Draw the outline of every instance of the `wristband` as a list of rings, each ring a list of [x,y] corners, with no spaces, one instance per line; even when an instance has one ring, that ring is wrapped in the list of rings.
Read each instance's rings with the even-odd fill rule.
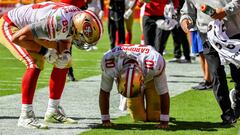
[[[103,121],[110,120],[110,115],[108,114],[104,115],[101,115],[101,120]]]
[[[160,121],[169,121],[169,115],[164,114],[160,114]]]
[[[47,53],[48,49],[42,46],[41,47],[41,48],[39,52],[39,54],[44,55]]]

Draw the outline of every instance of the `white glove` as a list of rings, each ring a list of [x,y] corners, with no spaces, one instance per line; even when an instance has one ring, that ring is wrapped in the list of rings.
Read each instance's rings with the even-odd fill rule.
[[[126,19],[130,19],[129,18],[133,12],[132,9],[128,9],[124,14],[124,18]]]
[[[99,18],[102,19],[104,15],[104,11],[102,10],[100,10],[98,14]]]
[[[164,19],[158,19],[156,22],[157,27],[164,30],[168,31],[173,29],[178,23],[175,19],[168,19],[162,20]]]
[[[68,65],[72,58],[71,59],[71,55],[69,51],[67,50],[58,55],[58,59],[56,60],[55,65],[56,67],[62,69],[66,67]]]
[[[55,63],[58,58],[57,51],[56,49],[50,48],[46,51],[48,52],[44,55],[45,60],[49,63],[51,64]]]

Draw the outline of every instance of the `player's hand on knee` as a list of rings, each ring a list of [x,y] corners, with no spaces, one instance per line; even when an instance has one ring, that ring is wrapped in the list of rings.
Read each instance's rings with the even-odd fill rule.
[[[57,51],[57,50],[52,48],[48,48],[45,54],[44,55],[45,60],[49,63],[51,64],[55,63],[58,58]]]
[[[109,120],[106,120],[102,121],[102,126],[105,127],[112,127],[113,125],[113,123]]]
[[[167,129],[169,127],[168,123],[170,122],[166,121],[160,121],[160,124],[158,124],[154,127],[161,129]]]
[[[69,50],[66,50],[64,51],[60,54],[59,54],[57,59],[55,63],[55,65],[56,67],[61,69],[66,68],[69,63],[70,62],[72,58]]]

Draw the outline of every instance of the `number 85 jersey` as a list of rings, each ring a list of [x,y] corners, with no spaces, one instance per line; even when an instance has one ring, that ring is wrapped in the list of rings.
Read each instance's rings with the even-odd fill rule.
[[[119,45],[105,53],[102,59],[101,64],[102,73],[101,84],[101,88],[106,91],[110,91],[112,88],[113,83],[114,79],[118,77],[119,73],[119,72],[122,68],[124,59],[129,58],[134,59],[137,61],[143,72],[144,80],[144,84],[164,74],[161,83],[164,83],[165,88],[163,89],[168,89],[166,85],[165,66],[165,62],[162,56],[151,46],[141,45],[137,44],[133,44],[129,45],[130,44],[122,44],[124,45]],[[157,87],[155,82],[155,86],[158,90],[158,85]]]
[[[63,3],[47,2],[41,2],[43,3],[31,4],[22,6],[9,11],[8,13],[4,15],[4,19],[10,21],[10,23],[12,23],[20,29],[27,25],[31,25],[32,32],[33,32],[36,37],[40,39],[53,40],[59,40],[70,39],[69,33],[71,32],[72,26],[72,18],[75,13],[79,11],[80,11],[80,9],[74,6]]]

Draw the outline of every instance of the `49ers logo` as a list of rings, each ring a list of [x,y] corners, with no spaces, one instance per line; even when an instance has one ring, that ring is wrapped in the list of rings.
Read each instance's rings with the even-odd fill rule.
[[[93,31],[90,23],[89,22],[85,22],[83,25],[83,31],[84,35],[88,37],[88,38],[91,37],[92,37],[93,33]]]

